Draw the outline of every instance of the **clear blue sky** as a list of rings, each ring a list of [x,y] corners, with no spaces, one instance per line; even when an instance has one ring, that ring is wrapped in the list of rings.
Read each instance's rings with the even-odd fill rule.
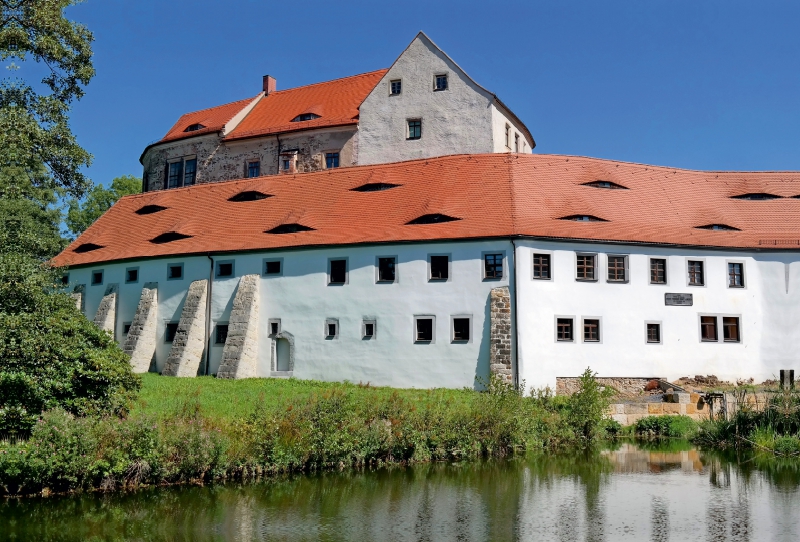
[[[388,67],[420,29],[424,31],[481,84],[498,95],[527,124],[538,144],[534,152],[582,155],[695,169],[800,170],[800,2],[736,1],[607,1],[443,2],[427,0],[339,2],[168,0],[90,0],[67,11],[69,16],[87,25],[94,32],[96,77],[73,112],[73,127],[81,144],[96,156],[89,176],[102,184],[121,174],[142,175],[138,157],[148,143],[161,137],[182,113],[253,96],[261,89],[261,75],[272,74],[283,89]]]

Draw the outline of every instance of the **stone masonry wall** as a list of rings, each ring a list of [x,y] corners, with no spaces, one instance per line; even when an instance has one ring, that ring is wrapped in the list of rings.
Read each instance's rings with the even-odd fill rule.
[[[119,288],[119,284],[109,284],[106,289],[94,318],[94,323],[101,329],[109,332],[113,335],[115,330],[116,320],[116,306],[117,296]]]
[[[208,285],[208,281],[204,279],[192,282],[189,288],[173,343],[162,374],[168,376],[191,377],[197,376],[205,345],[206,319],[206,305]]]
[[[512,339],[511,334],[511,303],[509,287],[505,286],[491,289],[490,298],[490,374],[498,375],[507,383],[513,383],[511,352]]]
[[[618,392],[624,395],[638,395],[644,391],[646,385],[652,380],[663,380],[663,377],[601,377],[594,379],[601,385],[613,388]],[[580,384],[580,377],[556,377],[556,395],[571,395],[579,390]]]
[[[228,334],[223,350],[222,361],[217,374],[217,378],[251,378],[256,376],[256,367],[258,350],[259,306],[259,293],[260,275],[246,275],[240,279],[229,320]]]
[[[133,372],[138,373],[148,372],[156,348],[158,307],[157,294],[157,283],[145,283],[142,291],[137,309],[124,345],[124,350],[131,358],[131,364]]]

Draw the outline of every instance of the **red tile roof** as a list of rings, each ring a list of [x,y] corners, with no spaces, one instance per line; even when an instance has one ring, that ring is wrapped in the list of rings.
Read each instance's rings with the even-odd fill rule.
[[[323,127],[358,124],[358,108],[369,93],[388,70],[383,69],[376,71],[335,80],[271,93],[259,102],[245,118],[226,138],[230,140]],[[310,121],[292,122],[294,118],[303,113],[314,113],[320,117]]]
[[[255,98],[248,98],[246,99],[215,107],[189,113],[183,115],[159,142],[165,142],[199,135],[219,131],[239,112],[251,102]],[[187,132],[186,128],[195,124],[202,124],[204,128],[197,130]]]
[[[124,259],[212,252],[272,249],[307,246],[520,236],[561,239],[752,249],[800,249],[800,198],[800,172],[701,172],[572,156],[487,154],[450,156],[389,164],[352,167],[319,172],[214,183],[124,197],[54,260],[57,265],[82,265]],[[443,214],[460,220],[422,225],[406,223],[425,214]],[[244,191],[257,191],[274,196],[250,202],[232,202],[227,199]],[[314,230],[287,234],[263,233],[282,224],[296,223]],[[730,196],[763,191],[783,197],[765,201],[737,200]],[[351,190],[367,183],[392,183],[400,186],[383,191],[363,192]],[[169,231],[192,237],[158,245],[149,240]],[[584,185],[595,180],[611,181],[629,189],[605,189]],[[594,215],[608,222],[578,222],[561,219],[571,215]],[[160,205],[168,209],[143,216],[134,212],[146,205]],[[717,231],[697,228],[711,224],[727,224],[741,231]],[[80,254],[74,250],[90,242],[105,247]]]

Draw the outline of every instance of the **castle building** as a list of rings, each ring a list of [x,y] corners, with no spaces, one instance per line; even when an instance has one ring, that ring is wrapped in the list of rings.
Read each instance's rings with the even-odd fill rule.
[[[580,157],[530,154],[535,143],[525,127],[496,97],[475,83],[421,33],[389,69],[288,91],[275,91],[269,79],[263,94],[251,100],[185,115],[160,142],[144,150],[146,192],[123,198],[55,259],[81,310],[115,337],[129,355],[135,371],[180,376],[212,374],[225,378],[288,377],[351,381],[402,387],[478,387],[491,373],[528,387],[554,386],[559,378],[578,376],[588,365],[603,377],[665,377],[712,373],[724,379],[771,377],[792,363],[794,336],[800,328],[800,246],[796,224],[800,215],[800,175],[796,172],[701,172]],[[326,162],[333,151],[339,153],[336,164]]]

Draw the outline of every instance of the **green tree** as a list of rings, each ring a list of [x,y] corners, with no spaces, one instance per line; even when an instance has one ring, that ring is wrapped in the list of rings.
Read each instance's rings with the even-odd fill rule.
[[[69,208],[66,218],[66,224],[71,233],[76,237],[82,233],[115,203],[123,196],[141,193],[142,179],[131,175],[126,175],[114,178],[109,188],[99,185],[94,186],[82,201],[73,198],[69,204]]]
[[[596,374],[587,367],[580,377],[580,383],[579,390],[569,397],[567,405],[567,422],[578,437],[585,443],[593,442],[600,437],[606,411],[610,403],[610,398],[614,395],[614,390],[603,386],[596,381]]]

